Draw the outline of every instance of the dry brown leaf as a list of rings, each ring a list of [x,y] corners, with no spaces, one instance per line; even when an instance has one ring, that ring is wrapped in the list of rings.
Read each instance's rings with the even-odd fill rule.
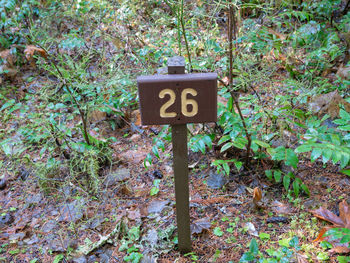
[[[107,117],[107,113],[99,110],[95,110],[93,111],[92,111],[89,117],[89,121],[92,123],[100,122],[101,121],[106,119]]]
[[[328,230],[332,228],[333,227],[327,226],[329,227],[325,227],[320,230],[319,234],[315,240],[313,242],[323,241],[324,239],[324,235]]]
[[[16,61],[15,62],[15,57],[11,54],[11,50],[9,49],[5,50],[4,50],[0,52],[0,56],[3,61],[4,61],[4,65],[9,66],[7,67],[12,67]]]
[[[336,74],[337,75],[341,78],[344,79],[350,79],[350,67],[346,67],[340,66],[338,69],[338,70]]]
[[[135,220],[133,221],[140,219],[141,217],[141,213],[139,209],[135,209],[137,210],[131,210],[127,212],[127,217],[131,220]]]
[[[300,263],[308,263],[307,257],[298,253],[297,254],[297,262]]]
[[[339,227],[343,226],[343,221],[337,216],[333,213],[327,209],[322,207],[319,208],[319,209],[311,211],[311,212],[314,216],[326,221],[327,221],[335,225],[335,227]]]
[[[273,201],[271,205],[272,210],[276,213],[279,214],[291,214],[292,212],[292,210],[290,206],[286,204],[282,203],[278,201]]]
[[[286,38],[286,36],[285,35],[274,30],[270,28],[268,28],[268,32],[271,34],[272,34],[276,36],[282,40],[285,40]]]
[[[46,51],[41,48],[39,48],[33,45],[29,45],[25,48],[24,52],[26,59],[30,62],[32,66],[35,66],[34,59],[33,61],[33,56],[36,54],[41,56],[45,58],[47,57],[47,55]]]
[[[309,110],[319,116],[326,114],[330,115],[332,119],[339,117],[339,111],[340,109],[339,104],[343,104],[345,108],[345,110],[349,112],[350,110],[350,104],[339,95],[338,90],[325,94],[322,94],[318,95],[311,99],[309,103]]]
[[[316,210],[310,211],[314,216],[329,222],[333,224],[332,226],[328,226],[321,229],[319,235],[314,241],[315,242],[325,240],[329,242],[333,245],[333,249],[329,252],[334,253],[350,253],[350,248],[347,247],[347,244],[342,244],[338,242],[340,240],[331,240],[329,236],[325,237],[324,235],[329,229],[337,227],[344,228],[350,228],[350,208],[347,202],[344,199],[339,205],[339,217],[327,209],[322,207]]]
[[[350,208],[348,204],[347,204],[345,200],[343,200],[339,205],[339,210],[340,218],[343,222],[345,224],[344,227],[350,229]]]
[[[342,244],[345,246],[337,246],[333,248],[330,251],[329,249],[329,253],[334,253],[341,254],[350,253],[350,248],[346,246],[348,245],[346,244]]]
[[[255,187],[253,191],[253,201],[256,205],[262,198],[262,192],[260,188],[256,187]]]
[[[191,234],[200,234],[204,231],[208,231],[211,226],[211,224],[209,218],[202,218],[193,222],[193,224],[191,224]]]

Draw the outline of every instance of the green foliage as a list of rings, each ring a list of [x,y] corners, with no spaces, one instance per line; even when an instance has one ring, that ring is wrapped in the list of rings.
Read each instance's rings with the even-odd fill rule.
[[[154,196],[158,194],[159,190],[159,185],[161,181],[160,179],[156,179],[153,181],[153,185],[155,185],[151,188],[150,192],[150,196]]]
[[[220,227],[215,227],[213,232],[216,236],[221,237],[224,233],[221,229]]]
[[[259,251],[259,247],[257,241],[253,238],[250,243],[249,247],[249,251],[244,253],[241,258],[239,262],[252,262],[271,263],[286,262],[290,262],[296,258],[296,254],[300,249],[298,237],[294,237],[287,242],[280,243],[281,247],[277,249],[271,248],[267,249],[265,252],[269,257],[265,257],[263,253]],[[283,240],[286,241],[288,240]]]
[[[347,132],[350,131],[350,114],[345,111],[346,110],[340,109],[340,119],[336,119],[333,123],[339,125],[336,129],[327,127],[321,123],[329,117],[327,116],[320,120],[314,117],[309,118],[306,124],[308,128],[306,132],[302,137],[303,144],[299,146],[295,149],[295,152],[300,153],[307,152],[311,152],[310,158],[312,162],[321,157],[321,159],[324,164],[331,160],[333,164],[339,163],[341,168],[345,168],[349,164],[350,158],[350,134]],[[346,132],[343,136],[342,132]]]
[[[287,174],[282,173],[280,170],[267,170],[266,169],[265,174],[270,181],[274,181],[273,180],[277,183],[282,183],[287,193],[293,191],[294,195],[298,198],[301,191],[302,191],[308,195],[310,195],[310,192],[307,186],[303,183],[301,179],[296,177],[295,176],[291,171]]]
[[[338,240],[340,244],[348,244],[349,249],[350,247],[350,229],[348,228],[331,228],[326,232],[325,236],[330,236],[331,240]]]

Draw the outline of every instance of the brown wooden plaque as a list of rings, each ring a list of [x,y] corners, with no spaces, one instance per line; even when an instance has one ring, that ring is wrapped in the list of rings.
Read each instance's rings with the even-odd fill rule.
[[[141,76],[137,78],[142,124],[147,125],[176,124],[215,122],[217,121],[217,73],[196,73],[194,74],[155,75],[149,76]]]

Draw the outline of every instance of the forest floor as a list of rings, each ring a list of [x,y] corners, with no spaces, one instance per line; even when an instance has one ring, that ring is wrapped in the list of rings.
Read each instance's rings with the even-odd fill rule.
[[[27,165],[14,164],[3,154],[1,171],[7,181],[0,192],[1,212],[1,262],[53,262],[54,258],[65,253],[66,262],[77,262],[122,262],[124,257],[134,253],[143,253],[146,260],[140,262],[152,262],[157,258],[159,262],[238,262],[253,237],[260,240],[260,250],[264,251],[273,247],[277,249],[294,236],[299,236],[301,250],[297,252],[298,262],[317,262],[328,258],[327,253],[314,241],[325,222],[314,218],[310,210],[323,206],[339,216],[339,204],[342,199],[350,203],[349,189],[350,185],[350,178],[338,172],[338,167],[317,162],[311,164],[309,159],[302,160],[294,171],[309,188],[311,197],[288,198],[284,193],[282,184],[277,186],[267,179],[264,171],[273,167],[271,162],[253,162],[253,167],[240,173],[231,173],[230,178],[222,178],[210,164],[220,153],[215,148],[205,154],[189,152],[190,181],[190,210],[193,253],[182,255],[178,252],[176,242],[176,216],[171,144],[166,145],[165,151],[160,153],[160,159],[147,170],[144,166],[144,161],[147,155],[152,149],[152,140],[162,127],[158,126],[137,126],[138,111],[135,111],[130,123],[105,135],[121,138],[111,145],[113,152],[113,164],[104,168],[98,198],[93,197],[77,184],[68,183],[53,191],[47,186],[43,189],[38,182],[40,178]],[[128,228],[108,237],[109,244],[99,246],[86,256],[80,252],[94,245],[123,224]],[[9,121],[4,129],[21,126],[26,119],[19,110],[12,113],[20,117],[13,121]],[[260,208],[253,203],[253,190],[256,186],[264,192]],[[123,244],[132,244],[136,252],[120,251]],[[155,186],[160,191],[151,197],[150,192]],[[34,161],[42,157],[30,155]],[[337,262],[331,254],[329,262]],[[16,136],[16,131],[12,129],[12,136]],[[159,179],[157,186],[153,185],[156,179]],[[193,126],[198,129],[199,125]]]
[[[165,58],[182,53],[189,60],[184,40],[177,39],[180,28],[170,7],[160,1],[141,3],[145,10],[138,8],[139,1],[118,1],[118,10],[107,1],[78,1],[71,4],[48,3],[42,16],[33,15],[27,38],[0,51],[2,62],[6,60],[6,72],[1,72],[0,163],[0,262],[72,262],[76,263],[113,262],[153,263],[182,262],[238,262],[248,250],[257,257],[272,257],[277,260],[263,262],[340,262],[338,255],[343,254],[342,263],[349,259],[349,248],[333,250],[328,242],[313,242],[325,226],[331,225],[314,214],[334,222],[350,220],[350,177],[340,172],[340,158],[330,163],[330,157],[323,163],[321,153],[312,161],[308,153],[297,155],[295,165],[287,165],[284,159],[274,160],[265,148],[256,145],[248,166],[238,168],[230,162],[229,175],[225,175],[212,165],[215,160],[244,159],[246,146],[223,149],[218,142],[225,135],[215,124],[188,124],[190,138],[208,133],[213,134],[212,147],[204,147],[205,153],[189,148],[189,176],[192,252],[183,255],[178,251],[172,145],[163,139],[171,133],[162,126],[142,126],[137,102],[136,75],[155,74],[159,66],[165,66]],[[336,30],[325,15],[318,24],[308,18],[281,16],[272,12],[272,18],[257,8],[241,26],[240,37],[236,42],[234,75],[240,94],[240,103],[252,136],[274,148],[282,147],[292,152],[305,141],[307,126],[297,127],[296,123],[306,122],[318,114],[309,112],[307,104],[320,93],[338,92],[346,100],[336,101],[339,116],[339,102],[348,101],[349,66],[342,64],[346,52],[343,41],[333,36]],[[219,108],[227,110],[230,94],[227,89],[228,69],[226,26],[217,25],[216,11],[227,10],[218,4],[208,18],[212,7],[194,3],[188,9],[193,25],[186,24],[194,69],[200,72],[219,72]],[[281,174],[298,177],[310,192],[288,183],[287,188],[281,180]],[[79,105],[88,113],[88,138],[94,138],[96,145],[86,143]],[[245,137],[240,119],[232,107],[227,112],[237,117],[241,138]],[[342,138],[346,130],[341,130],[334,136],[346,146],[348,142]],[[154,151],[154,147],[160,140],[165,141],[164,150]],[[266,174],[268,170],[281,171],[271,181]],[[294,41],[301,39],[297,31],[305,37],[294,51]],[[346,19],[339,21],[339,31],[345,31]],[[10,27],[14,33],[25,34],[16,27]],[[107,152],[93,151],[100,146]],[[316,64],[313,56],[321,53]],[[331,127],[322,123],[326,130]]]

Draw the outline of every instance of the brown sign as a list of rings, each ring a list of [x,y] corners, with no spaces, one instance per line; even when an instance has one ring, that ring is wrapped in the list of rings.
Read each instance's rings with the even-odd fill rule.
[[[217,122],[217,73],[197,73],[195,74],[154,75],[150,76],[141,76],[137,78],[141,115],[141,120],[143,125],[175,124]]]

